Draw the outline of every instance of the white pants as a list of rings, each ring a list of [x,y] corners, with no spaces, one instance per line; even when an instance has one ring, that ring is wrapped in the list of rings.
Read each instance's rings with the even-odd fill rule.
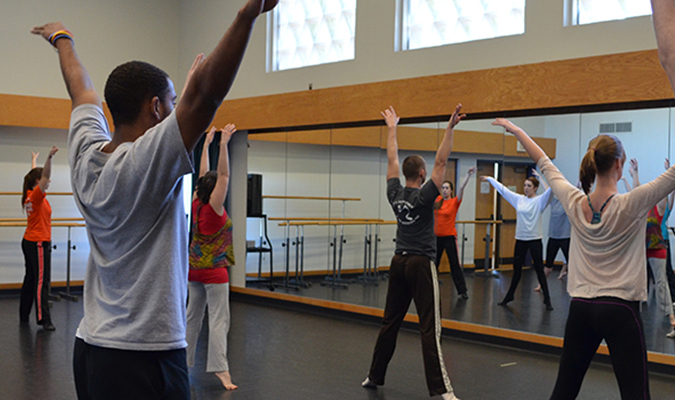
[[[217,372],[230,371],[227,359],[227,337],[230,325],[229,292],[229,283],[221,284],[205,284],[190,281],[188,286],[189,292],[189,298],[187,312],[187,362],[189,367],[193,367],[194,363],[197,340],[200,333],[206,307],[208,303],[208,311],[209,323],[207,363],[206,372]]]
[[[656,258],[648,258],[648,262],[651,268],[654,277],[656,294],[656,298],[659,304],[660,308],[664,311],[667,316],[673,314],[673,304],[671,300],[671,296],[666,274],[666,259]]]

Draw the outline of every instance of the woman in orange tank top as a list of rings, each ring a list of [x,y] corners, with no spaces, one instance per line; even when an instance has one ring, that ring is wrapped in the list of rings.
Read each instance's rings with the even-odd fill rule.
[[[443,181],[441,188],[442,193],[436,200],[434,207],[435,225],[434,227],[437,238],[437,253],[436,262],[437,268],[440,263],[443,252],[446,252],[450,266],[452,278],[459,295],[462,299],[468,299],[466,284],[459,261],[457,247],[457,233],[455,225],[456,216],[463,197],[464,189],[468,182],[470,176],[476,172],[476,167],[471,167],[462,181],[457,192],[457,196],[453,198],[453,189],[451,181]]]
[[[57,146],[53,146],[42,169],[35,166],[39,153],[33,153],[32,168],[24,178],[23,189],[21,203],[27,217],[27,227],[22,242],[22,249],[25,260],[25,275],[21,289],[20,306],[20,321],[24,323],[28,322],[33,302],[36,304],[36,322],[48,331],[54,331],[55,328],[51,320],[48,297],[50,283],[51,263],[51,207],[46,198],[46,192],[50,183],[52,164],[52,159],[58,150]]]

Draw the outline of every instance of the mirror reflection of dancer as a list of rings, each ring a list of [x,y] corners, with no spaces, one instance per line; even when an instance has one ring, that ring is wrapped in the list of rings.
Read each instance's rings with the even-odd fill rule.
[[[228,268],[234,265],[234,251],[232,237],[232,222],[223,205],[227,195],[229,180],[229,164],[228,143],[235,130],[234,124],[229,124],[221,130],[220,149],[217,171],[209,171],[209,146],[213,140],[217,128],[213,126],[205,138],[201,157],[199,177],[193,197],[192,208],[192,238],[189,257],[190,265],[188,288],[189,298],[187,312],[187,367],[193,367],[197,342],[201,329],[207,304],[209,321],[208,346],[206,373],[215,373],[227,391],[238,388],[232,383],[227,356],[227,336],[230,328],[229,279]]]
[[[51,216],[52,210],[46,196],[51,181],[52,159],[59,149],[53,145],[42,168],[36,166],[38,153],[32,153],[32,168],[24,178],[21,203],[27,217],[27,226],[21,245],[25,260],[25,275],[21,289],[20,302],[20,322],[28,322],[33,302],[35,304],[37,324],[42,326],[45,331],[54,331],[55,327],[52,322],[49,306],[49,290],[51,274]]]
[[[445,171],[447,160],[453,145],[454,127],[466,116],[461,113],[461,103],[455,109],[449,121],[442,141],[437,151],[430,181],[426,181],[427,171],[424,159],[418,155],[410,155],[404,160],[402,168],[406,181],[405,187],[400,184],[399,162],[396,129],[399,120],[392,107],[382,113],[388,128],[387,149],[388,162],[387,177],[387,196],[397,219],[396,250],[391,262],[387,295],[382,326],[378,336],[368,377],[362,382],[362,387],[371,388],[384,384],[386,370],[395,350],[397,335],[412,299],[418,312],[427,387],[431,396],[441,395],[444,400],[457,400],[450,382],[442,356],[441,345],[440,300],[436,268],[432,261],[436,255],[434,232],[433,204],[439,193]]]
[[[553,310],[551,302],[542,259],[542,215],[552,197],[552,192],[542,180],[545,190],[541,196],[536,195],[540,182],[535,176],[539,176],[537,172],[533,171],[534,176],[527,178],[524,183],[524,195],[513,192],[505,186],[491,177],[481,176],[481,181],[487,181],[515,208],[517,216],[515,239],[516,239],[514,252],[513,275],[508,292],[499,305],[505,306],[514,299],[514,295],[522,275],[522,269],[528,249],[530,252],[535,271],[544,297],[544,303],[547,310]]]
[[[565,261],[557,278],[559,280],[563,278],[567,273],[569,256],[569,248],[571,227],[568,219],[563,207],[555,196],[553,196],[550,205],[549,233],[546,250],[546,261],[544,271],[546,278],[550,275],[554,268],[555,259],[559,251],[562,251]],[[534,288],[536,292],[541,290],[541,284]]]
[[[435,260],[437,268],[440,264],[444,250],[446,252],[450,266],[452,279],[460,297],[465,300],[468,299],[468,295],[464,275],[459,262],[457,242],[457,232],[455,224],[457,213],[462,201],[465,188],[469,180],[470,176],[476,172],[476,166],[470,168],[460,184],[456,196],[453,196],[453,184],[449,181],[444,181],[441,186],[441,194],[436,200],[434,204],[434,211],[435,223],[434,228],[437,239],[436,245],[437,251]]]
[[[77,330],[73,358],[75,385],[79,399],[190,399],[190,390],[185,348],[188,263],[188,233],[183,202],[183,175],[193,172],[192,151],[209,126],[236,76],[257,17],[277,4],[277,0],[248,0],[235,17],[230,27],[208,57],[198,56],[190,69],[183,93],[177,105],[172,81],[164,71],[148,63],[133,61],[116,67],[106,81],[105,96],[115,127],[113,136],[103,111],[101,100],[88,73],[76,54],[72,36],[60,22],[32,28],[32,32],[41,36],[57,49],[62,75],[72,102],[72,112],[68,137],[69,159],[74,199],[85,220],[91,249],[86,270],[84,292],[84,316]]]
[[[663,228],[667,221],[669,210],[669,202],[671,199],[672,193],[662,199],[653,207],[649,211],[647,215],[646,238],[646,246],[647,266],[651,271],[654,278],[654,285],[658,306],[669,320],[671,327],[670,331],[666,336],[670,338],[675,338],[675,318],[672,299],[667,274],[667,267],[668,245],[665,239],[668,235],[667,229],[664,236],[664,230]],[[634,158],[630,160],[630,173],[633,179],[633,189],[640,186],[638,167],[638,161]],[[670,165],[667,158],[663,166],[668,170]]]
[[[627,194],[618,194],[617,183],[621,179],[625,156],[621,142],[612,135],[599,135],[591,141],[580,166],[580,179],[583,191],[570,184],[537,144],[521,129],[505,119],[498,119],[492,124],[502,126],[522,143],[528,154],[537,164],[568,215],[572,229],[567,289],[572,297],[565,329],[564,342],[557,380],[550,399],[576,399],[587,370],[597,349],[604,339],[607,343],[622,399],[649,399],[648,370],[642,320],[638,304],[647,299],[644,243],[647,215],[650,209],[675,188],[675,168],[671,168],[653,181],[633,190]],[[589,191],[595,181],[594,191]]]

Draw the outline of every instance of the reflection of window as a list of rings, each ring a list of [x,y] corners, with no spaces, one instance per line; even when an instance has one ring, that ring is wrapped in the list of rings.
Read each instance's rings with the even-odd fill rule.
[[[339,61],[354,59],[354,51],[356,0],[281,0],[272,15],[272,70],[282,70]]]
[[[511,35],[523,34],[525,30],[524,12],[525,0],[403,0],[401,50],[409,50]]]
[[[579,25],[588,24],[605,21],[618,20],[627,18],[647,15],[651,15],[651,7],[650,0],[569,0],[572,4],[572,25]]]

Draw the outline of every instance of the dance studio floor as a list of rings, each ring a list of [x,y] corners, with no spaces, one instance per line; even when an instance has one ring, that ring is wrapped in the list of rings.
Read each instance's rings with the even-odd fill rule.
[[[548,279],[553,311],[546,311],[543,302],[543,296],[534,290],[538,283],[533,269],[524,269],[514,300],[506,308],[497,305],[508,290],[511,279],[512,272],[508,271],[492,277],[475,276],[469,269],[465,274],[469,299],[463,300],[459,298],[449,273],[439,274],[442,305],[442,318],[457,321],[557,337],[562,337],[569,308],[570,298],[566,290],[566,280],[557,280],[559,270],[554,270]],[[297,290],[280,287],[275,291],[311,298],[372,307],[383,309],[385,304],[387,285],[386,280],[380,281],[377,286],[358,283],[349,283],[347,289],[319,285],[324,276],[307,278],[312,287]],[[646,341],[648,350],[666,354],[675,355],[675,339],[667,338],[666,334],[670,331],[669,319],[659,313],[652,284],[650,289],[648,302],[642,304],[642,315],[644,320]],[[410,313],[415,313],[414,305],[411,305]]]
[[[229,338],[229,358],[232,375],[239,389],[232,392],[223,391],[216,377],[205,373],[205,328],[200,339],[195,369],[191,371],[192,399],[215,400],[303,400],[307,399],[344,400],[421,400],[429,398],[426,390],[418,332],[403,330],[400,335],[396,352],[389,368],[386,385],[376,390],[362,389],[359,384],[366,374],[378,328],[376,323],[342,319],[300,311],[257,305],[234,299],[232,303],[232,327]],[[0,345],[2,349],[0,360],[0,398],[7,400],[41,399],[75,399],[71,367],[71,358],[75,329],[82,315],[82,303],[56,302],[52,307],[56,332],[44,332],[33,323],[21,325],[18,320],[18,297],[0,297]],[[548,355],[443,337],[443,352],[456,393],[462,400],[473,399],[544,399],[549,397],[557,372],[557,357]],[[618,399],[618,388],[611,369],[603,364],[594,364],[588,372],[579,399]],[[675,391],[674,377],[652,373],[650,380],[652,399],[670,399]]]

